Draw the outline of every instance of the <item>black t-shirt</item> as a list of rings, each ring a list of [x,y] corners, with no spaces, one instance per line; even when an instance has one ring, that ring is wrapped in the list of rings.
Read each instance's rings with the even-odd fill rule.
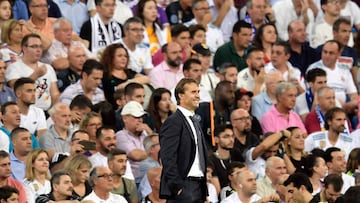
[[[250,132],[251,133],[247,133],[246,138],[245,144],[242,144],[239,140],[235,138],[234,143],[233,149],[231,151],[231,159],[234,161],[246,162],[245,161],[244,151],[249,149],[258,145],[260,141],[256,135]]]
[[[179,24],[180,23],[184,23],[190,21],[194,18],[191,7],[190,6],[187,10],[183,10],[181,6],[180,5],[179,1],[177,1],[170,3],[166,8],[166,13],[169,21],[171,25]]]
[[[227,159],[225,160],[219,159],[214,153],[209,156],[210,161],[213,163],[214,167],[214,176],[217,176],[219,180],[221,188],[225,187],[225,186],[229,185],[228,175],[227,173],[227,169],[229,166],[231,162],[231,159]]]
[[[74,84],[80,79],[80,75],[69,68],[62,70],[57,73],[57,77],[58,81],[57,80],[58,87],[60,92],[63,92],[66,88],[72,84]]]
[[[114,97],[115,87],[120,84],[125,82],[130,79],[133,79],[137,73],[134,71],[130,69],[128,69],[125,71],[128,78],[124,80],[113,76],[114,75],[108,76],[110,75],[106,72],[104,72],[104,73],[102,81],[103,89],[106,100],[112,104],[115,110],[117,108],[116,103],[114,100]]]

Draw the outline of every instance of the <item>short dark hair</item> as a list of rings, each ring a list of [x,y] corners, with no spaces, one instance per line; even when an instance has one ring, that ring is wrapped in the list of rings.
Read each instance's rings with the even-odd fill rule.
[[[325,77],[327,76],[326,71],[322,70],[324,69],[318,68],[313,68],[315,69],[311,69],[306,73],[306,77],[305,77],[307,82],[309,83],[311,82],[315,82],[317,76],[318,77]]]
[[[273,45],[274,46],[282,46],[284,49],[285,54],[290,54],[291,52],[291,48],[289,44],[288,43],[288,42],[280,40],[276,41]]]
[[[340,52],[342,47],[340,43],[337,41],[333,39],[331,40],[326,41],[323,45],[323,48],[326,44],[331,43],[335,43],[338,47],[338,51]]]
[[[70,177],[71,177],[70,173],[64,170],[60,170],[56,171],[56,172],[52,174],[52,176],[50,180],[51,186],[51,191],[53,191],[54,185],[57,184],[57,186],[60,182],[60,179],[61,177],[66,175]]]
[[[0,160],[4,158],[5,158],[9,157],[9,153],[5,152],[7,151],[1,150],[0,151]]]
[[[11,140],[13,140],[20,134],[18,133],[27,132],[30,134],[31,137],[31,135],[28,129],[21,127],[18,127],[14,128],[11,132]]]
[[[309,179],[305,174],[301,173],[294,173],[289,176],[289,177],[284,183],[285,186],[287,186],[291,184],[292,183],[295,188],[299,189],[302,185],[305,186],[306,190],[310,193],[311,193],[313,192],[313,188],[311,183]]]
[[[184,94],[185,90],[185,85],[193,83],[198,84],[197,81],[191,78],[184,78],[180,80],[177,84],[175,88],[175,97],[178,105],[179,103],[180,105],[180,99],[179,94]]]
[[[108,157],[108,161],[112,161],[115,157],[116,156],[121,155],[125,155],[125,156],[127,155],[125,151],[118,149],[115,149],[111,150],[108,154],[107,159]]]
[[[10,102],[7,102],[2,105],[1,106],[1,113],[2,115],[6,114],[7,110],[6,112],[6,109],[8,106],[17,105],[17,103],[13,101],[8,101]]]
[[[105,130],[113,130],[115,132],[114,128],[110,126],[102,126],[96,130],[96,139],[98,139],[102,137],[102,131]]]
[[[201,65],[201,63],[198,59],[190,58],[186,60],[183,66],[183,71],[190,71],[191,69],[192,64],[196,64]]]
[[[346,113],[344,109],[338,107],[334,107],[332,108],[326,112],[325,117],[325,129],[328,130],[329,128],[328,120],[329,121],[331,121],[334,117],[336,113],[344,113],[346,116]]]
[[[75,139],[77,134],[79,133],[83,133],[89,135],[87,131],[79,129],[79,130],[74,131],[72,134],[72,135],[71,141],[75,141],[73,140]]]
[[[326,148],[325,155],[325,162],[327,163],[332,162],[333,158],[331,154],[334,152],[338,152],[342,150],[336,147],[331,147],[327,149]]]
[[[214,136],[219,137],[219,135],[227,129],[229,129],[233,130],[232,125],[228,124],[223,124],[221,125],[216,125],[214,131]]]
[[[193,0],[192,3],[192,9],[194,9],[197,5],[199,2],[203,2],[206,1],[207,3],[207,0]]]
[[[28,44],[28,42],[30,38],[39,38],[37,39],[41,40],[41,38],[38,34],[32,33],[25,35],[21,42],[21,47],[29,45]]]
[[[13,187],[6,185],[7,186],[0,187],[0,201],[3,200],[7,201],[7,199],[11,197],[14,193],[17,194],[19,194],[18,188],[17,190],[15,187]]]
[[[259,52],[264,52],[264,50],[260,48],[256,47],[253,47],[248,50],[246,58],[250,57],[252,53]]]
[[[129,96],[133,95],[135,90],[138,89],[144,89],[144,86],[142,84],[133,82],[128,84],[127,84],[124,89],[124,94],[125,96]]]
[[[204,26],[199,24],[193,24],[195,25],[191,25],[189,28],[190,36],[191,39],[193,39],[197,31],[201,30],[205,32],[206,32],[206,30]]]
[[[324,182],[325,188],[329,188],[330,185],[332,185],[335,192],[340,192],[342,188],[343,184],[343,182],[342,177],[336,174],[329,174],[329,175],[325,177]]]
[[[89,98],[82,94],[75,96],[72,100],[69,107],[71,108],[69,109],[73,109],[74,107],[78,107],[80,109],[86,109],[87,107],[91,109],[92,109],[93,106],[91,100]]]
[[[189,28],[182,24],[177,24],[171,27],[171,36],[174,38],[178,37],[181,33],[185,32],[189,32]]]
[[[14,92],[15,92],[21,87],[26,84],[35,84],[35,81],[32,79],[28,77],[23,77],[18,79],[17,79],[14,84]]]
[[[124,23],[124,30],[130,29],[129,28],[131,23],[136,23],[143,24],[143,20],[141,18],[137,17],[131,17],[127,19]]]
[[[241,32],[241,28],[245,28],[252,29],[251,24],[250,24],[243,20],[240,20],[238,21],[234,24],[232,33],[239,33]]]
[[[218,70],[219,74],[225,75],[227,69],[229,68],[233,68],[233,67],[237,68],[236,64],[228,62],[224,62],[226,63],[221,64],[219,68],[218,66]]]
[[[351,26],[351,23],[349,19],[342,17],[340,17],[334,22],[333,27],[332,26],[334,32],[338,32],[340,28],[340,27],[341,24],[345,24]]]
[[[95,5],[98,6],[104,1],[102,0],[95,0]],[[116,0],[114,0],[114,1],[115,1]]]
[[[351,187],[347,190],[343,196],[344,202],[347,203],[360,203],[360,186],[353,186]]]
[[[104,71],[104,66],[99,62],[93,59],[89,59],[83,64],[83,68],[81,72],[81,79],[84,72],[85,73],[88,75],[92,74],[93,70],[97,70]]]
[[[227,174],[230,175],[233,173],[235,168],[242,168],[246,167],[246,164],[242,162],[236,161],[232,161],[229,165],[227,169]]]

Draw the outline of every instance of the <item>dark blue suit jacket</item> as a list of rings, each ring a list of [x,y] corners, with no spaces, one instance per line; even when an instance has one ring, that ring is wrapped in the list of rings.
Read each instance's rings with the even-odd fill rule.
[[[160,197],[166,199],[174,199],[178,191],[184,187],[184,181],[188,174],[195,158],[196,146],[193,134],[191,128],[184,115],[178,110],[168,118],[162,126],[159,133],[160,143],[160,156],[163,166],[160,188]],[[201,134],[201,139],[204,147],[206,145],[203,134]],[[205,147],[202,152],[205,158],[207,158],[207,153]],[[205,179],[203,188],[206,188],[206,181]],[[206,179],[206,170],[206,168],[203,172]]]

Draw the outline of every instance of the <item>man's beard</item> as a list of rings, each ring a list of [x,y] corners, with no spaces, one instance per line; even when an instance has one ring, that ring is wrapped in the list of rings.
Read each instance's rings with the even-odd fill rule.
[[[176,59],[172,60],[168,59],[167,61],[168,65],[174,67],[179,67],[177,66],[181,65],[182,61],[182,58],[178,57]]]

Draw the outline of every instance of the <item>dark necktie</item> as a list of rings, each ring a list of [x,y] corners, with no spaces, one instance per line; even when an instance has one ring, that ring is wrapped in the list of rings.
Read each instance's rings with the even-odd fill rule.
[[[194,116],[190,116],[190,118],[193,123],[196,133],[198,150],[199,152],[199,157],[201,170],[204,172],[206,171],[206,167],[205,163],[206,163],[204,155],[204,151],[205,149],[202,140],[202,130],[201,130],[199,122],[201,118],[200,117],[200,116],[195,114]]]

